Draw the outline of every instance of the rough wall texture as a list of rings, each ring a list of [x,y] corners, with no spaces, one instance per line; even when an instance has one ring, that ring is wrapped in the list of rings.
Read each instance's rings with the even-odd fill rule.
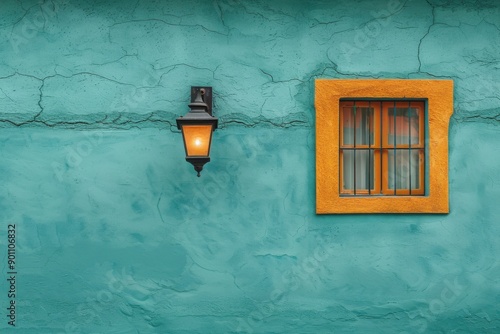
[[[500,224],[498,165],[500,141],[500,3],[495,0],[284,1],[215,0],[211,1],[71,1],[4,0],[0,6],[0,172],[0,256],[2,264],[0,291],[1,333],[495,333],[500,329]],[[313,79],[320,78],[447,78],[455,81],[455,111],[450,124],[450,215],[373,215],[315,216]],[[215,110],[221,121],[221,130],[216,130],[211,161],[199,179],[185,160],[180,136],[173,123],[176,117],[187,112],[190,85],[213,85]],[[16,297],[9,297],[8,228],[16,224]],[[16,302],[16,328],[8,324],[11,300]]]

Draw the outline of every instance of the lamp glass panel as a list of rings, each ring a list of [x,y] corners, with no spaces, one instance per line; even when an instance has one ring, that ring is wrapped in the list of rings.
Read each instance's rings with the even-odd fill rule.
[[[183,125],[182,130],[185,142],[186,152],[186,156],[209,156],[210,143],[211,139],[212,131],[212,125],[210,124],[208,125]]]

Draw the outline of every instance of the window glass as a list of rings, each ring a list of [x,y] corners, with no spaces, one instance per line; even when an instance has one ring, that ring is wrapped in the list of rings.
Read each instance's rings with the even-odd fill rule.
[[[388,143],[391,145],[418,145],[420,142],[419,133],[420,133],[419,129],[420,117],[419,110],[415,108],[388,108],[388,115],[389,121],[388,128]]]
[[[342,108],[343,124],[343,145],[373,145],[374,141],[373,128],[374,130],[374,112],[373,108],[359,107],[354,106],[352,107],[346,107]]]
[[[343,151],[344,190],[367,192],[370,187],[370,190],[374,189],[374,154],[373,150],[363,149],[348,149]]]
[[[423,141],[423,101],[357,101],[353,100],[341,102],[340,120],[342,129],[340,151],[342,159],[341,167],[343,176],[340,185],[343,195],[423,195],[423,146],[420,146]],[[386,138],[381,141],[376,138]]]

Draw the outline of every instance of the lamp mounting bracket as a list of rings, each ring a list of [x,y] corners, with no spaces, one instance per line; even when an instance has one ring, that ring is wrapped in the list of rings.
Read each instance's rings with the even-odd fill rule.
[[[198,92],[199,91],[201,90],[202,96],[203,101],[206,103],[208,107],[207,112],[212,116],[213,116],[212,111],[212,87],[202,86],[191,86],[191,102],[192,104],[195,100]]]

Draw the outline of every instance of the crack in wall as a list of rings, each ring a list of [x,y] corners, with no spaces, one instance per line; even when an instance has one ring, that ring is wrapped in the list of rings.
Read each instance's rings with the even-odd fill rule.
[[[132,84],[115,80],[96,73],[84,71],[70,75],[55,74],[42,77],[16,72],[0,79],[5,80],[17,76],[31,78],[40,82],[38,89],[38,97],[35,102],[39,109],[35,115],[24,113],[0,113],[0,127],[43,127],[73,129],[111,128],[116,129],[145,128],[151,127],[156,128],[171,128],[171,131],[176,132],[175,118],[179,115],[160,110],[144,114],[129,112],[114,112],[103,115],[99,113],[77,115],[69,113],[56,115],[50,114],[45,116],[46,107],[44,103],[44,92],[46,88],[46,81],[55,77],[70,78],[81,75],[94,76],[118,84],[138,88]],[[230,126],[259,127],[257,126],[282,128],[299,127],[306,127],[311,126],[304,113],[295,113],[282,117],[267,118],[263,116],[253,117],[235,113],[220,116],[220,128],[226,128]],[[181,63],[163,67],[168,71],[162,74],[155,87],[159,85],[163,77],[179,66],[184,66],[196,69],[210,71],[214,77],[216,71],[208,68],[200,68],[187,64]],[[273,76],[265,71],[260,71],[269,77],[272,83],[279,83],[295,81],[304,82],[298,79],[293,79],[281,81],[275,81]],[[12,100],[9,96],[2,91],[3,95]]]
[[[308,127],[312,127],[308,120],[306,114],[302,113],[293,113],[284,117],[268,118],[261,116],[256,117],[252,118],[241,114],[233,114],[225,115],[220,118],[221,122],[219,127],[223,129],[231,125],[237,125],[247,127],[258,127],[256,126],[267,128],[282,128],[301,127],[299,128]]]
[[[225,29],[227,33],[228,38],[229,36],[230,27],[226,24],[224,17],[224,12],[220,3],[219,0],[214,0],[214,4],[215,10],[218,15],[222,25]]]
[[[427,0],[426,1],[429,5],[431,8],[432,19],[432,23],[429,26],[427,31],[424,35],[420,40],[418,45],[417,52],[418,68],[418,72],[421,72],[422,63],[421,56],[421,49],[423,40],[429,35],[432,28],[436,23],[435,10],[435,6],[432,4]]]
[[[162,110],[144,114],[121,112],[108,113],[103,117],[97,114],[77,115],[67,113],[60,115],[44,115],[51,99],[44,96],[50,85],[46,85],[46,80],[59,77],[68,79],[80,75],[89,75],[120,85],[132,87],[136,89],[145,88],[155,88],[160,86],[164,78],[179,67],[183,66],[199,71],[208,71],[212,73],[212,78],[216,80],[216,73],[221,64],[214,69],[194,66],[187,63],[179,63],[156,68],[151,63],[152,71],[159,71],[156,84],[140,87],[132,83],[123,82],[89,71],[84,71],[68,75],[58,73],[44,77],[16,72],[0,79],[5,80],[18,75],[39,81],[38,92],[38,97],[33,96],[33,104],[38,106],[35,116],[21,113],[4,113],[0,120],[0,127],[29,127],[79,128],[100,128],[107,126],[112,128],[151,127],[169,126],[175,128],[175,117],[163,117]],[[379,78],[388,76],[406,78],[426,76],[436,78],[452,78],[456,80],[464,80],[464,78],[434,74],[422,70],[422,51],[424,40],[434,31],[435,25],[452,26],[448,24],[436,22],[439,12],[436,11],[443,6],[426,0],[431,9],[432,19],[424,35],[418,41],[418,35],[415,39],[418,43],[418,71],[410,73],[380,73],[372,74],[368,72],[342,71],[337,63],[332,60],[328,51],[326,55],[331,64],[323,64],[321,68],[310,75],[305,74],[302,78],[291,78],[281,81],[279,71],[275,72],[255,66],[253,68],[261,72],[266,78],[267,87],[274,87],[270,84],[278,84],[294,82],[305,84],[330,71],[339,77]],[[222,128],[231,126],[288,128],[289,127],[309,127],[311,122],[302,113],[295,113],[285,117],[268,117],[262,116],[252,117],[237,113],[224,115],[220,117]],[[226,33],[212,30],[198,23],[189,24],[182,22],[188,15],[180,16],[166,14],[170,18],[162,19],[157,18],[128,20],[111,24],[109,28],[124,24],[146,22],[159,22],[170,26],[197,27],[213,33],[228,36],[231,29],[225,21],[226,10],[225,3],[218,0],[214,0],[213,4]],[[248,14],[269,22],[276,22],[269,14],[289,18],[294,18],[294,16],[265,6],[263,14],[252,11],[252,7],[236,2]],[[463,57],[468,63],[488,67],[495,67],[499,62],[487,54],[483,56],[473,55]],[[134,57],[139,60],[138,54],[129,54],[124,50],[125,54],[113,61],[89,64],[96,66],[100,66],[117,62],[128,57]],[[403,5],[398,11],[364,22],[357,30],[379,19],[386,19],[401,12],[408,2]],[[341,19],[328,21],[314,18],[312,26],[321,25],[334,25],[341,21]],[[261,113],[270,110],[269,105],[274,101],[269,98],[262,98]],[[0,100],[16,102],[9,94],[7,90],[0,89]],[[482,118],[475,112],[459,118],[473,120]],[[166,99],[154,99],[150,101],[176,103],[180,102]],[[25,12],[16,24],[21,21],[35,5],[27,9],[23,8]],[[236,95],[225,93],[214,94],[221,98]],[[496,120],[497,116],[485,116],[485,120]],[[297,94],[293,95],[290,87],[290,99],[294,99]],[[483,19],[482,21],[497,28],[497,26]],[[139,4],[138,0],[135,4],[134,12]],[[306,107],[308,113],[312,111],[311,107]],[[499,99],[495,95],[487,98]],[[18,0],[22,8],[23,3]],[[242,62],[241,65],[250,66]],[[481,100],[470,100],[474,102]],[[295,16],[304,14],[300,13]]]
[[[19,5],[25,12],[19,19],[12,24],[12,28],[14,29],[16,25],[23,21],[29,13],[30,12],[32,8],[39,6],[41,4],[37,4],[33,5],[26,9],[23,4],[22,1],[18,0]]]
[[[62,117],[46,119],[42,119],[42,113],[40,112],[33,117],[26,114],[16,114],[13,118],[11,114],[0,113],[0,128],[17,127],[40,127],[81,130],[94,129],[108,129],[155,128],[166,129],[172,132],[178,133],[176,119],[179,115],[164,111],[156,111],[146,114],[140,114],[128,112],[114,113],[105,115],[99,114],[75,115],[67,115],[67,117]],[[219,129],[225,129],[231,126],[241,126],[249,128],[259,127],[270,128],[310,127],[311,125],[305,113],[293,113],[284,117],[267,118],[262,116],[254,117],[250,117],[240,114],[232,114],[224,115],[219,117]],[[78,119],[75,120],[68,120],[69,117]]]
[[[86,71],[78,72],[68,76],[69,75],[64,75],[57,73],[53,75],[46,76],[41,78],[33,75],[20,73],[21,72],[16,71],[14,73],[4,77],[0,77],[0,80],[7,79],[11,78],[17,75],[20,76],[32,78],[34,79],[42,82],[42,86],[44,85],[44,81],[55,77],[62,77],[67,79],[75,77],[75,76],[84,75],[94,76],[120,85],[132,86],[130,87],[138,88],[134,85],[129,83],[123,82],[118,81],[104,76],[102,75]]]
[[[500,107],[491,109],[478,111],[473,114],[471,113],[464,114],[455,108],[455,112],[452,116],[452,120],[457,123],[468,122],[479,122],[500,125]]]
[[[1,87],[0,90],[0,91],[5,97],[6,98],[10,100],[12,102],[16,102],[6,93],[5,92]],[[0,96],[0,99],[5,99],[3,98],[1,98]]]
[[[161,127],[176,128],[175,121],[172,117],[165,119],[166,116],[164,112],[153,112],[145,115],[141,115],[132,113],[121,113],[114,115],[106,115],[102,118],[102,114],[72,115],[70,117],[79,118],[78,120],[65,120],[63,116],[58,119],[40,119],[41,111],[33,117],[29,119],[29,115],[23,114],[16,114],[16,118],[20,119],[24,118],[26,119],[16,121],[9,117],[4,113],[0,115],[0,127],[42,127],[72,129],[101,129],[105,128],[122,129],[129,129],[133,126],[143,125],[140,127]]]
[[[164,20],[155,18],[150,18],[152,19],[141,19],[129,20],[115,23],[109,26],[110,29],[116,26],[121,25],[133,23],[138,23],[157,22],[162,23],[169,26],[190,27],[193,28],[200,28],[210,33],[212,33],[228,37],[228,33],[224,33],[210,29],[200,24],[190,24],[174,23],[168,22]],[[180,20],[182,19],[179,17],[173,16],[175,17]],[[174,15],[169,15],[172,16]]]
[[[132,87],[136,89],[145,88],[153,88],[158,86],[161,80],[154,86],[144,86],[140,87],[130,83],[122,82],[106,77],[102,75],[86,71],[75,73],[71,75],[63,75],[58,73],[51,75],[43,77],[39,77],[32,75],[21,73],[16,71],[14,73],[4,77],[0,77],[0,80],[4,80],[12,78],[16,76],[31,78],[35,80],[40,82],[40,86],[38,87],[39,95],[38,99],[36,103],[39,109],[38,113],[35,117],[35,120],[43,113],[45,108],[42,104],[44,95],[44,91],[46,80],[57,77],[60,77],[68,79],[81,75],[86,76],[92,76],[123,86],[127,86]],[[0,89],[0,90],[10,101],[15,102],[13,99],[6,94],[4,90]]]

